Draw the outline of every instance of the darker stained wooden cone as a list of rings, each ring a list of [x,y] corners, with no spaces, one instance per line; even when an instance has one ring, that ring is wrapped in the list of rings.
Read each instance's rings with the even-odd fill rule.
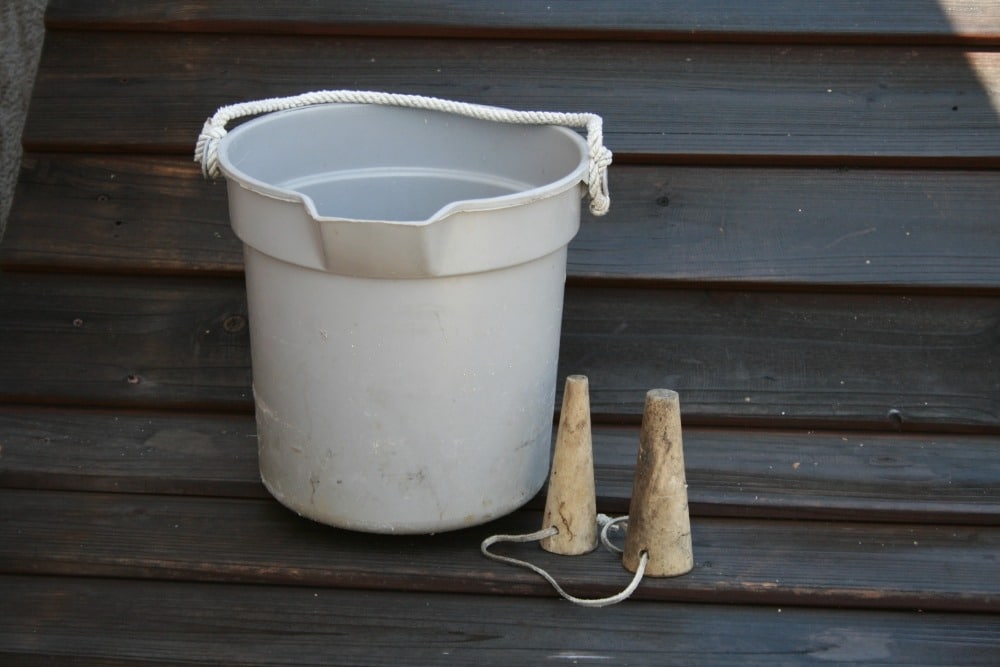
[[[645,576],[658,577],[677,576],[688,572],[694,567],[681,428],[679,396],[676,392],[664,389],[654,389],[647,392],[640,438],[640,443],[623,556],[623,566],[634,573],[639,565],[642,552],[647,552],[649,556]]]
[[[557,535],[540,540],[541,547],[550,552],[563,555],[578,555],[587,553],[596,548],[598,541],[596,518],[596,505],[588,379],[582,375],[571,375],[566,380],[543,520],[543,528],[554,526],[558,529]]]

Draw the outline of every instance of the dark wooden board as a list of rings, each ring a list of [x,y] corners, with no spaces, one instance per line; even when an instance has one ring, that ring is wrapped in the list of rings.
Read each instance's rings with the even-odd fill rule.
[[[866,433],[687,428],[683,434],[691,513],[697,516],[726,516],[816,519],[858,519],[902,522],[1000,525],[1000,458],[988,454],[997,445],[996,437],[896,435]],[[251,416],[36,410],[9,408],[0,411],[0,487],[51,490],[93,491],[257,498],[269,498],[259,481],[255,427]],[[638,444],[637,427],[597,427],[593,432],[597,494],[603,512],[628,513]],[[545,490],[528,507],[542,509]]]
[[[1000,166],[1000,122],[986,90],[1000,86],[1000,53],[931,48],[670,44],[643,42],[594,42],[250,36],[205,34],[54,32],[47,37],[24,139],[30,150],[113,150],[190,152],[205,118],[223,104],[325,88],[358,88],[422,94],[512,107],[595,112],[604,115],[607,143],[621,161],[650,160],[680,163],[930,166]]]
[[[955,429],[996,432],[1000,423],[1000,302],[983,297],[588,288],[570,286],[566,294],[559,375],[588,374],[592,407],[597,419],[637,419],[648,388],[665,387],[679,390],[689,424],[742,423],[897,429]],[[241,279],[94,277],[7,273],[0,279],[0,395],[5,401],[146,407],[248,410],[252,409],[246,306]]]
[[[35,409],[3,406],[0,410],[0,483],[2,487],[116,492],[265,498],[269,496],[260,482],[258,470],[256,426],[252,415],[237,415]]]
[[[177,408],[250,410],[252,406],[251,379],[245,291],[242,279],[160,280],[151,277],[99,278],[53,274],[39,275],[0,274],[0,345],[2,399],[94,405],[140,405]]]
[[[993,666],[1000,647],[1000,621],[996,615],[981,615],[745,607],[729,605],[625,603],[595,612],[559,600],[335,590],[305,587],[241,586],[146,581],[0,576],[0,613],[6,620],[0,632],[0,655],[6,664],[30,663],[117,666],[156,662],[197,665],[470,665],[590,664],[743,666],[764,663],[777,667],[812,663]]]
[[[189,664],[500,664],[600,660],[620,664],[744,665],[766,656],[769,665],[797,665],[804,660],[877,661],[911,664],[991,665],[997,624],[994,616],[876,612],[860,615],[825,610],[748,608],[720,606],[624,604],[595,614],[555,600],[545,604],[526,600],[476,596],[461,598],[369,592],[319,591],[311,588],[207,585],[4,577],[0,582],[6,601],[22,600],[28,606],[12,616],[4,647],[10,657],[32,655],[58,662],[72,645],[101,665],[130,664],[141,659],[185,662]],[[293,638],[276,639],[289,622],[301,630]],[[135,619],[124,628],[122,618]],[[613,630],[613,641],[604,633]]]
[[[675,388],[696,422],[717,422],[737,418],[742,425],[754,419],[813,427],[855,424],[876,427],[923,429],[966,426],[994,430],[1000,417],[1000,304],[995,299],[814,293],[676,291],[600,288],[568,290],[564,311],[560,374],[582,373],[590,377],[591,406],[597,414],[639,414],[644,393],[651,387]]]
[[[637,279],[695,285],[840,286],[853,289],[888,288],[925,292],[931,289],[1000,291],[1000,233],[996,233],[993,217],[1000,204],[1000,181],[994,172],[700,168],[621,165],[611,168],[612,209],[605,219],[583,215],[581,231],[571,245],[568,269],[570,280]],[[33,154],[23,158],[20,182],[0,253],[0,263],[9,270],[201,273],[241,274],[243,267],[241,246],[229,226],[224,181],[205,182],[197,166],[185,157]]]
[[[23,156],[15,200],[0,249],[0,266],[7,270],[21,268],[84,272],[106,271],[129,272],[242,274],[242,249],[229,224],[225,180],[206,182],[196,164],[182,157],[35,154]]]
[[[390,34],[508,36],[513,35],[594,37],[627,39],[789,41],[943,43],[995,43],[1000,41],[1000,14],[995,3],[984,0],[965,2],[958,0],[894,0],[875,3],[837,2],[833,3],[787,2],[748,3],[737,0],[713,0],[694,3],[671,0],[653,0],[612,3],[589,0],[540,3],[529,0],[481,1],[434,0],[417,3],[395,0],[368,1],[363,7],[350,3],[256,3],[250,10],[245,3],[232,1],[173,2],[160,0],[137,3],[107,3],[97,7],[85,7],[71,0],[51,0],[45,17],[49,28],[85,28],[235,32],[239,31],[312,34]]]
[[[166,496],[0,490],[0,573],[126,577],[251,583],[306,584],[326,587],[554,596],[548,584],[534,573],[486,559],[479,551],[479,543],[490,534],[530,533],[541,527],[541,512],[522,511],[485,526],[433,536],[377,536],[338,530],[303,519],[273,501]],[[682,577],[646,579],[634,596],[640,599],[758,604],[996,612],[1000,592],[999,527],[704,518],[691,520],[696,569]],[[601,549],[584,557],[568,558],[545,553],[535,544],[497,545],[493,551],[528,559],[548,569],[574,594],[589,597],[611,595],[631,579],[617,555]]]

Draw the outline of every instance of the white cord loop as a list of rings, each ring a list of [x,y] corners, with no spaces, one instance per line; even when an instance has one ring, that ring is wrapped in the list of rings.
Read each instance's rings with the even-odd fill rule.
[[[628,515],[618,517],[613,519],[603,514],[597,515],[597,521],[601,528],[599,535],[602,545],[607,549],[615,553],[624,554],[624,549],[611,543],[608,533],[612,529],[620,530],[619,524],[624,524],[623,528],[627,529],[628,521]]]
[[[545,125],[560,125],[586,129],[589,157],[589,166],[587,180],[591,200],[589,209],[596,217],[606,214],[610,206],[607,171],[612,161],[612,153],[603,144],[602,118],[596,114],[535,111],[517,111],[499,107],[459,102],[431,97],[364,91],[337,90],[333,91],[316,91],[288,97],[266,99],[223,106],[205,122],[196,144],[194,160],[201,164],[203,175],[207,178],[218,178],[220,174],[218,162],[218,143],[227,133],[225,125],[237,118],[321,104],[340,103],[373,104],[447,112],[483,120],[516,124]]]
[[[644,575],[649,556],[644,550],[640,555],[640,561],[633,578],[627,587],[615,595],[603,598],[591,599],[576,597],[566,592],[546,570],[529,562],[511,557],[499,555],[489,551],[491,545],[502,542],[523,543],[541,540],[558,534],[558,528],[552,526],[529,534],[517,535],[496,535],[486,538],[481,544],[481,552],[490,559],[530,570],[542,576],[564,599],[583,607],[597,608],[616,604],[629,598],[638,587]],[[621,549],[611,544],[607,536],[608,529],[628,520],[627,516],[612,519],[602,514],[598,517],[598,524],[602,526],[601,541],[604,546],[613,552],[622,553]]]

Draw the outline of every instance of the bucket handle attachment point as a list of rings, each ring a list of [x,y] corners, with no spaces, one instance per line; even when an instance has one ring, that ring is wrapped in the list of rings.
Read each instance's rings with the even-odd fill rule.
[[[603,121],[600,115],[589,113],[572,113],[537,111],[519,111],[493,106],[474,104],[424,96],[365,91],[336,90],[311,92],[293,96],[238,103],[221,107],[205,122],[196,144],[194,161],[200,163],[204,177],[214,179],[220,176],[218,153],[218,142],[227,134],[226,125],[237,118],[322,104],[341,103],[372,104],[446,112],[483,120],[515,124],[540,125],[558,125],[586,129],[589,158],[587,181],[590,198],[590,212],[596,216],[605,216],[610,206],[607,170],[612,161],[612,152],[603,145]]]

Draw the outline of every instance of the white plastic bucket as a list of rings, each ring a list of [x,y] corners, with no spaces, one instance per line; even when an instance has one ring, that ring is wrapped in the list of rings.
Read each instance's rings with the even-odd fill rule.
[[[488,521],[518,508],[540,489],[548,473],[567,246],[578,230],[581,198],[589,162],[587,142],[565,127],[499,123],[432,110],[361,104],[326,104],[270,113],[240,125],[217,142],[218,165],[228,181],[231,222],[244,247],[261,477],[275,499],[302,515],[333,526],[373,532],[427,533],[460,528]]]

